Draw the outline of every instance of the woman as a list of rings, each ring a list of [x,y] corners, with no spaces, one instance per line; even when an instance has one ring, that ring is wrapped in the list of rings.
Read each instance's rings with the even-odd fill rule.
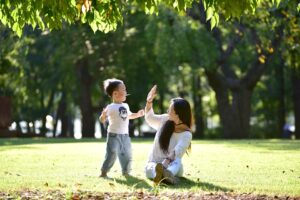
[[[167,114],[158,115],[154,114],[152,107],[154,97],[156,96],[156,85],[150,91],[147,97],[147,103],[145,109],[145,118],[147,123],[152,127],[157,130],[154,140],[154,144],[150,153],[148,162],[145,168],[146,177],[152,179],[156,185],[162,180],[172,184],[177,184],[178,182],[177,176],[179,177],[183,175],[183,167],[181,159],[190,146],[192,138],[192,134],[190,129],[191,125],[191,111],[190,104],[185,99],[177,98],[172,99]]]

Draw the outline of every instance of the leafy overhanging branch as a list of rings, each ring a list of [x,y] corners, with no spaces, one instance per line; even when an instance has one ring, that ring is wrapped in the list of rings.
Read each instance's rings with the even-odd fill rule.
[[[27,1],[21,0],[0,0],[0,20],[3,25],[7,26],[17,33],[18,36],[21,36],[25,25],[29,25],[34,28],[38,27],[42,30],[47,29],[51,30],[56,29],[60,29],[66,24],[72,24],[78,21],[82,23],[88,23],[94,32],[99,31],[108,32],[116,29],[118,24],[122,23],[123,19],[123,14],[127,5],[134,9],[139,8],[150,14],[158,13],[160,3],[168,6],[181,13],[185,13],[186,9],[191,7],[194,1],[194,0],[124,0],[63,0],[41,0],[35,1],[31,0]],[[256,8],[258,7],[263,0],[246,0],[242,1],[220,0],[202,0],[204,6],[206,10],[206,20],[210,20],[211,29],[219,24],[219,13],[223,14],[228,19],[237,17],[238,18],[244,14],[254,13]],[[274,4],[279,4],[281,0],[272,0]]]

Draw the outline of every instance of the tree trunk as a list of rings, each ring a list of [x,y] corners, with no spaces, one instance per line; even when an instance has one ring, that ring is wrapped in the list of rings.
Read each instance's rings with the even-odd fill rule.
[[[100,123],[101,133],[101,138],[106,138],[107,136],[107,131],[106,126],[102,123]]]
[[[235,139],[244,138],[248,138],[250,131],[250,121],[251,105],[251,101],[252,89],[250,89],[246,86],[240,82],[233,88],[229,89],[228,84],[225,84],[225,80],[224,77],[215,72],[207,71],[206,69],[206,75],[208,79],[209,83],[215,92],[216,95],[217,105],[223,130],[224,138],[237,138]]]
[[[300,139],[300,70],[295,67],[293,70],[292,76],[292,80],[293,98],[294,111],[295,121],[295,133],[296,139]]]
[[[32,132],[35,136],[36,132],[36,128],[34,120],[32,123],[33,124],[32,128]]]
[[[22,133],[23,135],[22,127],[21,129],[20,121],[16,121],[16,127],[17,133],[21,135]]]
[[[7,130],[10,125],[12,121],[11,102],[11,101],[10,97],[4,96],[0,96],[0,129]]]
[[[95,131],[95,121],[93,113],[93,108],[91,100],[91,90],[92,78],[90,74],[89,75],[88,61],[85,57],[84,59],[80,60],[76,63],[77,76],[79,80],[80,84],[79,99],[79,103],[82,116],[82,137],[94,137]]]
[[[68,127],[67,137],[71,137],[74,138],[74,121],[72,116],[70,114],[68,117],[68,125],[69,129]]]
[[[232,94],[232,102],[230,103],[230,97],[216,94],[217,96],[218,109],[220,114],[221,122],[223,126],[224,136],[226,138],[234,138],[238,139],[245,138],[249,137],[250,131],[250,118],[251,102],[251,98],[252,92],[244,88],[239,89],[241,90],[233,91]]]
[[[278,99],[279,103],[278,108],[278,122],[277,133],[277,137],[280,138],[282,137],[283,129],[283,128],[285,124],[286,109],[285,102],[285,96],[284,73],[284,63],[282,58],[280,56],[280,62],[278,67],[277,68],[277,75],[279,83],[279,95]]]
[[[231,34],[230,33],[229,40],[225,40],[222,34],[222,30],[218,28],[214,28],[214,30],[210,32],[216,42],[220,55],[216,63],[218,69],[206,69],[205,72],[208,78],[210,86],[212,87],[216,94],[218,108],[224,135],[225,138],[245,138],[249,137],[250,127],[251,95],[257,83],[260,79],[269,61],[274,54],[273,52],[269,52],[263,48],[261,52],[256,51],[256,57],[252,64],[243,77],[239,78],[235,71],[231,68],[231,64],[229,59],[238,44],[241,40],[243,36],[247,31],[245,26],[239,23],[235,23],[235,28],[244,34]],[[198,12],[192,9],[188,13],[193,19],[198,20],[209,30],[209,22],[205,19],[206,13],[203,4],[200,3],[195,5]],[[283,25],[276,27],[274,36],[271,42],[272,47],[276,50],[282,40],[283,30]],[[250,32],[253,42],[256,46],[263,47],[262,42],[256,30],[249,28]],[[264,62],[260,62],[259,57],[264,55],[265,59]]]
[[[42,126],[40,130],[40,134],[41,136],[45,136],[46,132],[47,132],[46,123],[46,116],[44,116],[46,115],[42,116]]]
[[[58,136],[63,137],[67,137],[67,135],[69,127],[69,117],[67,113],[66,114],[67,110],[66,96],[65,92],[63,92],[59,104],[57,111],[57,115],[54,129],[55,130],[54,135],[56,135],[57,129],[58,120],[60,119],[61,121],[61,134]]]
[[[129,120],[129,135],[130,137],[134,137],[134,131],[136,127],[135,128],[135,124],[133,120]]]
[[[43,111],[42,116],[42,124],[40,136],[43,137],[44,137],[47,131],[48,131],[46,127],[46,117],[49,113],[52,107],[54,100],[55,90],[54,88],[51,92],[48,103],[45,107],[44,100],[45,100],[45,96],[43,90],[41,96],[40,100],[42,111]]]
[[[32,130],[30,126],[30,121],[26,121],[27,130],[27,134],[32,134]]]
[[[203,112],[202,103],[201,86],[201,82],[200,75],[194,73],[193,78],[193,98],[194,108],[195,124],[196,128],[195,129],[195,133],[194,137],[197,138],[203,138],[204,136],[204,127]]]
[[[61,125],[62,123],[61,130],[61,135],[59,136],[64,137],[69,137],[70,134],[68,134],[69,130],[69,117],[65,112],[61,119]]]

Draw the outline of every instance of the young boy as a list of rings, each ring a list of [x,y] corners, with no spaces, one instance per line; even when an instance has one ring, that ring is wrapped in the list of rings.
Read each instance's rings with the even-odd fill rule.
[[[107,106],[103,111],[99,119],[103,124],[107,118],[109,122],[108,129],[106,152],[105,159],[102,166],[101,171],[100,177],[107,177],[107,174],[112,167],[116,160],[117,155],[118,156],[122,169],[122,175],[129,175],[131,168],[132,156],[131,147],[131,143],[129,135],[129,119],[133,119],[144,116],[144,110],[140,110],[136,113],[132,113],[129,108],[128,104],[123,102],[126,100],[127,93],[126,88],[122,80],[114,79],[108,79],[104,81],[104,89],[107,94],[112,98],[112,103]]]

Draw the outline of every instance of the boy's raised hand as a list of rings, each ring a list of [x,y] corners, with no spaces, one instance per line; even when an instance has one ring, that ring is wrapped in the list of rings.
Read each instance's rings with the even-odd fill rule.
[[[147,102],[152,102],[156,95],[156,93],[157,85],[154,85],[149,92],[147,96]]]

